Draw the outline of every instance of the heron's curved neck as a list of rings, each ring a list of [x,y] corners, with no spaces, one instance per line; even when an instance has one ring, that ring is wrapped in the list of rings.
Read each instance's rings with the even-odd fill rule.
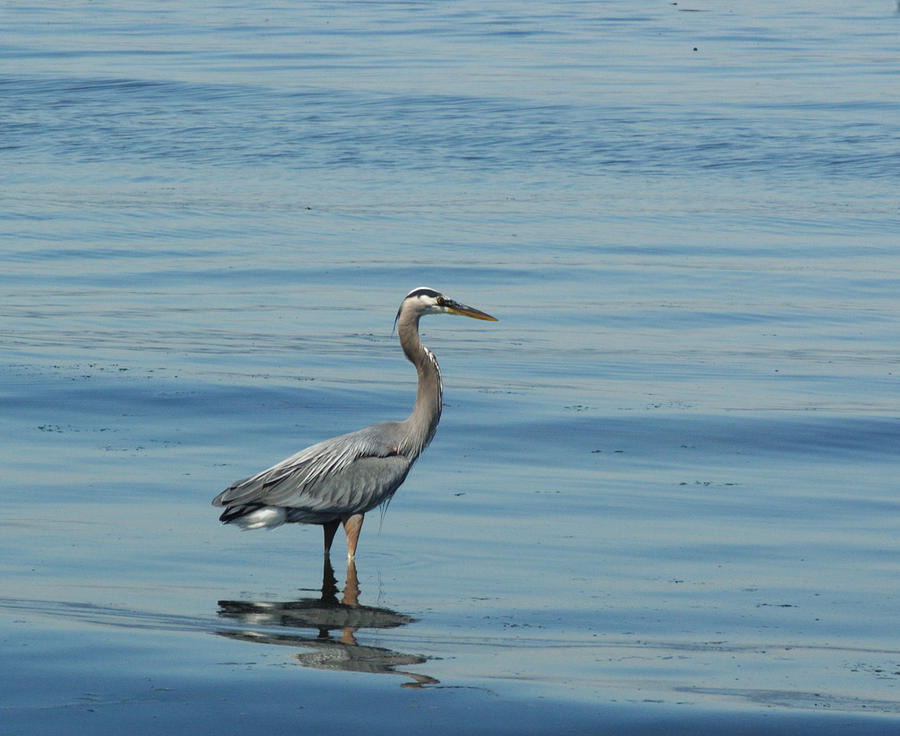
[[[405,422],[409,430],[406,434],[406,446],[401,448],[404,453],[413,458],[417,457],[431,441],[438,425],[442,409],[442,384],[439,366],[434,356],[421,342],[418,331],[418,315],[401,315],[398,321],[398,333],[401,345],[406,356],[416,367],[418,375],[418,385],[414,409]]]

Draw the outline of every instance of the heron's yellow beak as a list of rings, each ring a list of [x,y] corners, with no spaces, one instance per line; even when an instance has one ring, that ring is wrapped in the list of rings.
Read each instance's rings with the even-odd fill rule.
[[[466,305],[461,304],[447,298],[444,306],[448,313],[488,321],[498,321],[496,318],[482,311]]]

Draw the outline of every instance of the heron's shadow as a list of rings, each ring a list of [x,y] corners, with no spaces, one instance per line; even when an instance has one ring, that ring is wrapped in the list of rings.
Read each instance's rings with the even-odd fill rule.
[[[340,601],[337,582],[330,560],[326,557],[324,563],[321,597],[280,602],[258,601],[218,601],[218,615],[237,626],[215,632],[222,636],[239,640],[296,647],[305,650],[292,656],[302,666],[320,669],[402,675],[412,679],[402,687],[422,687],[438,684],[437,680],[421,674],[398,670],[398,667],[421,664],[428,660],[424,657],[357,643],[356,634],[359,630],[395,628],[412,623],[415,619],[386,608],[359,605],[358,579],[354,561],[348,563],[346,583]],[[311,629],[315,634],[303,632]]]

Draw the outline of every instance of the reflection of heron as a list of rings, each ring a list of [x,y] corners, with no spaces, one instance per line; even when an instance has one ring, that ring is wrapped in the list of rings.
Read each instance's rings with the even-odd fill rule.
[[[338,524],[343,523],[347,538],[348,558],[353,560],[364,513],[389,500],[405,479],[412,465],[432,439],[439,421],[442,407],[442,389],[440,371],[435,357],[419,340],[418,321],[422,315],[447,313],[494,321],[494,317],[474,308],[458,303],[429,288],[420,287],[410,292],[401,304],[395,320],[401,345],[406,356],[418,369],[418,388],[414,408],[407,420],[381,423],[313,445],[254,476],[234,483],[213,500],[213,505],[226,507],[219,520],[227,523],[234,522],[246,529],[274,527],[287,522],[323,524],[325,554],[329,552]]]
[[[385,648],[358,644],[355,633],[361,629],[382,629],[399,627],[411,623],[414,619],[386,608],[358,605],[359,588],[354,562],[348,562],[347,579],[342,600],[337,601],[337,587],[331,562],[326,557],[321,597],[282,602],[219,601],[219,616],[239,624],[242,629],[218,631],[221,636],[244,641],[291,646],[309,650],[293,656],[303,666],[318,669],[339,670],[377,674],[400,674],[412,678],[403,687],[417,687],[438,684],[437,680],[421,674],[397,670],[397,667],[424,663],[426,659],[418,655],[406,654]],[[303,635],[296,633],[297,629],[317,629],[317,635]],[[339,638],[332,638],[331,631],[340,631]]]

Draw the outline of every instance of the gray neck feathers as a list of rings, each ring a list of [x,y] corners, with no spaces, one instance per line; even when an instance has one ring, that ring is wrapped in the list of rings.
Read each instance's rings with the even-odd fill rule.
[[[439,423],[442,407],[442,384],[439,366],[433,354],[421,343],[418,332],[419,314],[403,312],[398,319],[398,333],[401,345],[406,356],[416,367],[418,375],[418,384],[415,405],[411,415],[403,422],[406,426],[402,445],[399,450],[414,460],[427,446],[433,437]]]

